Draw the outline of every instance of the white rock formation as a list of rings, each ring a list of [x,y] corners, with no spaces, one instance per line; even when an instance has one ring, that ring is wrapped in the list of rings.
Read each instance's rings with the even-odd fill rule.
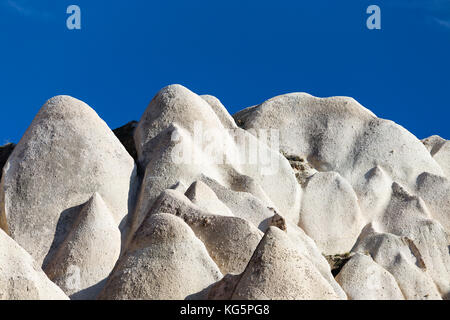
[[[370,257],[357,253],[347,262],[337,276],[336,279],[346,293],[349,299],[354,300],[404,300],[404,297],[393,276],[379,265],[373,261]]]
[[[406,299],[411,300],[419,300],[442,299],[438,289],[430,276],[426,271],[426,266],[419,251],[412,240],[405,237],[401,237],[388,233],[376,233],[370,224],[363,231],[360,238],[353,251],[363,254],[368,254],[372,257],[374,261],[394,276],[399,287]]]
[[[440,165],[443,171],[447,178],[450,178],[450,141],[446,141],[433,156],[434,160]]]
[[[145,171],[136,210],[133,217],[131,231],[136,230],[160,192],[168,188],[179,181],[189,185],[203,175],[213,179],[227,188],[241,192],[239,182],[248,177],[259,192],[264,194],[284,216],[297,222],[301,191],[290,166],[285,158],[249,133],[239,128],[226,128],[223,124],[223,119],[228,117],[223,108],[213,107],[198,95],[179,85],[173,85],[162,89],[153,99],[144,113],[135,131],[135,140],[138,154],[139,164]],[[279,181],[283,181],[283,189],[279,188]]]
[[[303,230],[291,222],[287,221],[286,224],[286,234],[293,244],[298,252],[310,261],[326,281],[330,284],[334,291],[334,292],[339,299],[348,299],[345,293],[336,281],[331,273],[330,266],[324,256],[319,249],[314,241],[309,237],[306,234]]]
[[[191,228],[195,234],[204,244],[209,254],[220,269],[223,274],[230,273],[241,273],[245,268],[263,235],[264,234],[248,221],[237,217],[229,216],[217,215],[212,211],[208,212],[203,210],[192,203],[182,194],[172,190],[164,190],[155,202],[149,214],[168,213],[181,217]]]
[[[437,135],[434,135],[422,140],[422,142],[430,153],[431,153],[432,156],[437,152],[446,141],[446,140]]]
[[[323,253],[331,255],[350,251],[359,235],[364,225],[364,221],[358,203],[358,199],[351,186],[337,172],[318,172],[309,179],[304,192],[300,214],[299,226],[314,240]]]
[[[358,187],[364,184],[368,172],[376,167],[382,168],[391,179],[409,188],[413,188],[417,178],[421,173],[426,172],[438,175],[443,175],[443,171],[420,141],[405,129],[391,121],[380,119],[353,99],[345,97],[317,98],[305,93],[292,93],[273,98],[255,107],[244,110],[233,116],[244,129],[274,128],[280,130],[280,151],[286,154],[303,156],[319,171],[336,171],[351,184],[359,197],[363,193]]]
[[[73,299],[95,299],[101,290],[104,284],[104,280],[108,277],[119,257],[121,246],[121,234],[115,222],[112,214],[98,193],[95,193],[91,199],[84,205],[65,240],[64,240],[56,251],[52,259],[46,266],[45,271],[49,278],[59,286],[68,295]]]
[[[423,143],[429,151],[432,156],[441,167],[443,171],[447,178],[450,178],[450,142],[438,136],[432,136],[428,138],[421,141],[424,142]]]
[[[233,214],[229,208],[225,204],[219,200],[213,190],[210,189],[206,184],[201,181],[195,181],[188,189],[185,194],[192,202],[201,208],[205,210],[213,213],[218,215],[229,216],[233,216]]]
[[[222,278],[219,269],[209,255],[203,244],[183,220],[173,215],[161,213],[148,216],[138,230],[126,252],[120,259],[99,297],[103,299],[147,299],[151,300],[168,299],[185,299],[191,296],[195,297],[209,286]]]
[[[120,224],[129,211],[129,202],[133,202],[133,184],[135,176],[135,165],[133,160],[109,128],[87,104],[67,96],[58,96],[49,100],[41,109],[9,158],[4,168],[0,191],[0,206],[1,226],[16,241],[34,257],[39,264],[45,264],[50,260],[56,249],[66,236],[80,208],[95,192],[99,193],[112,213],[116,226]]]
[[[352,99],[344,97],[318,98],[300,92],[276,97],[231,116],[217,98],[207,95],[200,96],[179,85],[172,85],[160,90],[150,103],[137,125],[133,122],[117,131],[127,150],[93,110],[81,101],[65,96],[53,97],[43,106],[4,166],[0,189],[0,226],[11,238],[0,230],[0,298],[11,299],[78,299],[450,299],[450,146],[447,140],[436,135],[421,141],[396,123],[381,119]],[[9,155],[3,153],[2,164]]]
[[[35,260],[2,230],[0,230],[0,300],[36,300],[40,299],[47,300],[68,300],[68,298],[58,286],[50,281]]]
[[[338,299],[338,297],[329,283],[322,277],[320,273],[309,260],[300,254],[284,232],[275,227],[270,227],[261,241],[247,267],[241,276],[233,292],[232,299],[258,300],[275,299],[287,299],[291,300],[304,299]]]
[[[203,175],[199,179],[214,191],[220,201],[226,205],[231,210],[233,215],[247,220],[260,229],[260,230],[265,231],[267,227],[267,222],[273,215],[273,208],[269,205],[273,205],[271,202],[262,200],[260,199],[265,199],[264,196],[257,197],[253,191],[252,193],[245,191],[235,191],[223,186],[216,181]]]
[[[377,166],[373,168],[365,175],[365,179],[360,182],[361,183],[354,188],[359,191],[358,200],[361,212],[365,218],[366,221],[372,221],[377,219],[384,211],[389,202],[391,193],[391,188],[393,181],[381,167]]]
[[[436,136],[420,141],[403,128],[390,121],[380,119],[352,99],[344,97],[318,98],[302,93],[294,93],[273,98],[257,106],[248,108],[234,115],[237,124],[259,136],[257,128],[279,128],[281,138],[280,151],[290,159],[306,159],[319,173],[312,173],[299,180],[304,191],[299,224],[311,238],[315,239],[319,247],[329,254],[341,253],[351,246],[362,223],[373,223],[377,231],[389,237],[407,237],[423,262],[425,271],[409,270],[425,286],[419,290],[405,284],[408,299],[449,297],[450,276],[448,244],[449,216],[449,185],[446,178],[448,161],[447,141]],[[313,183],[322,176],[330,175],[337,172],[354,191],[353,210],[337,210],[342,200],[338,200],[341,192],[330,192],[325,182]],[[359,212],[359,222],[352,226],[344,219],[332,219],[339,216],[339,212]],[[328,237],[335,240],[336,247],[332,251],[322,241]],[[406,275],[399,273],[393,274],[397,281]],[[346,238],[349,242],[344,246],[337,245]],[[360,243],[364,237],[363,232],[360,236]],[[396,254],[393,249],[388,254]]]
[[[440,223],[435,220],[431,219],[431,215],[422,199],[411,194],[399,184],[393,182],[391,199],[387,208],[383,216],[375,224],[380,231],[408,238],[417,250],[416,255],[419,256],[428,274],[431,277],[443,296],[450,295],[450,258],[448,246],[448,237],[444,229]]]
[[[416,189],[417,194],[427,203],[427,207],[432,217],[441,223],[448,235],[450,232],[450,181],[446,178],[424,172],[418,177]]]
[[[220,100],[213,96],[209,95],[201,95],[200,97],[208,103],[216,114],[219,119],[224,127],[226,128],[233,129],[237,129],[237,126],[233,118],[228,112],[225,107],[220,101]]]

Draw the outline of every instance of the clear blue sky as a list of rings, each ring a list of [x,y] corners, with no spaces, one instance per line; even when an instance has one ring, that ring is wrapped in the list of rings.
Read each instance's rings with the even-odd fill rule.
[[[301,91],[323,97],[337,95],[352,96],[379,116],[396,121],[421,139],[436,133],[450,140],[450,0],[404,0],[370,1],[359,0],[227,1],[207,0],[203,1],[93,0],[0,0],[0,143],[18,141],[43,103],[53,95],[68,94],[85,101],[114,129],[133,119],[138,120],[156,92],[167,84],[180,83],[200,94],[216,95],[232,113],[280,94]],[[79,5],[82,13],[82,30],[69,31],[66,27],[66,7],[71,4]],[[366,9],[371,3],[381,6],[382,29],[370,31],[366,27]]]

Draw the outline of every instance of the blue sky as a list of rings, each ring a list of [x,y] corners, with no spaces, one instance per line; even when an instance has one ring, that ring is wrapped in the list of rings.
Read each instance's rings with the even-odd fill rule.
[[[2,109],[0,120],[0,144],[18,141],[44,102],[51,97],[60,94],[68,94],[85,101],[114,129],[133,119],[138,120],[156,92],[167,84],[180,83],[197,93],[216,95],[232,113],[280,94],[301,91],[322,97],[338,95],[352,96],[379,116],[398,122],[421,139],[436,133],[450,140],[450,0],[408,0],[370,1],[359,0],[271,1],[157,1],[139,0],[118,1],[96,0],[0,0],[0,105]],[[66,8],[73,3],[80,6],[82,14],[82,30],[66,29]],[[371,3],[381,7],[382,30],[366,29],[366,9]]]

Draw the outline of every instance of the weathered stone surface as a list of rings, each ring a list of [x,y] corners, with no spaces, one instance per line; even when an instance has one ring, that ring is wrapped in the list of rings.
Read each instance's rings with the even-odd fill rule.
[[[53,300],[68,300],[68,298],[60,288],[49,280],[36,261],[22,248],[2,230],[0,230],[0,300],[34,300],[38,299]]]
[[[187,190],[188,188],[180,181],[177,182],[168,189],[171,189],[177,191],[184,194]]]
[[[390,200],[392,180],[384,170],[381,167],[377,166],[367,172],[364,177],[355,188],[359,192],[357,195],[360,209],[366,221],[374,221],[382,215]]]
[[[220,101],[219,99],[213,96],[209,95],[201,95],[200,97],[208,103],[216,114],[225,128],[235,129],[237,126],[233,118],[228,112],[225,107]]]
[[[447,178],[449,178],[450,180],[450,141],[445,141],[447,142],[443,143],[439,150],[434,153],[433,158],[439,164]]]
[[[257,128],[279,128],[281,138],[280,150],[290,161],[304,190],[299,224],[317,243],[320,248],[326,249],[320,241],[323,229],[331,233],[341,230],[341,237],[350,237],[354,240],[362,224],[372,222],[378,232],[394,237],[407,237],[417,250],[417,254],[426,266],[426,271],[409,270],[425,286],[421,291],[404,284],[409,292],[406,298],[436,297],[436,290],[443,297],[448,297],[449,285],[449,264],[448,239],[449,218],[447,170],[448,158],[446,147],[448,141],[436,136],[425,139],[423,143],[403,128],[390,121],[380,119],[352,99],[344,97],[318,98],[302,93],[293,93],[273,98],[259,105],[243,110],[233,116],[239,126],[259,136]],[[332,174],[336,172],[350,185],[346,189],[353,194],[354,212],[359,211],[360,221],[357,228],[340,228],[346,220],[331,222],[339,211],[326,204],[338,205],[339,201],[335,200],[339,192],[325,192],[327,183],[317,183],[315,190],[310,191],[315,178]],[[344,254],[352,245],[350,240],[346,246],[338,247],[331,251],[324,250],[326,254]],[[320,209],[311,210],[305,215],[303,210],[308,207]],[[348,212],[353,210],[340,210]]]
[[[149,214],[168,213],[181,217],[192,229],[197,237],[203,242],[209,254],[218,266],[223,274],[230,273],[241,273],[245,268],[252,255],[263,235],[264,234],[248,221],[239,217],[216,215],[203,210],[192,203],[183,195],[173,190],[164,190],[156,201]]]
[[[247,184],[270,201],[277,210],[290,220],[297,222],[301,191],[288,162],[279,152],[268,147],[261,139],[257,139],[251,134],[239,128],[226,128],[223,124],[223,110],[219,112],[217,106],[213,107],[198,95],[179,85],[171,85],[161,90],[153,99],[141,118],[135,132],[134,136],[138,154],[139,163],[145,170],[138,202],[133,218],[131,230],[136,230],[155,200],[161,192],[179,181],[189,185],[203,175],[215,180],[226,188],[235,191],[241,191],[242,183]],[[257,160],[247,156],[252,148],[258,149]],[[279,188],[279,181],[283,181],[283,188]]]
[[[87,201],[95,192],[99,193],[109,208],[118,227],[128,212],[130,205],[133,201],[135,169],[134,161],[108,127],[88,105],[76,99],[66,96],[58,96],[49,100],[40,110],[9,158],[3,170],[4,174],[0,188],[0,205],[1,227],[6,231],[41,264],[49,261],[55,250],[68,233],[81,205]]]
[[[427,204],[427,206],[433,218],[440,222],[448,234],[450,234],[450,181],[446,178],[424,172],[418,177],[416,189],[417,193]]]
[[[351,252],[347,252],[343,254],[325,255],[324,256],[328,263],[330,267],[331,271],[334,276],[337,276],[342,269],[345,265],[355,254]]]
[[[231,300],[232,296],[237,285],[241,278],[240,273],[239,275],[227,274],[221,280],[214,284],[208,289],[208,292],[205,296],[206,300]]]
[[[345,264],[337,276],[336,279],[346,293],[349,299],[354,300],[404,300],[404,297],[393,276],[367,256],[357,253]]]
[[[233,214],[229,208],[225,204],[219,200],[213,190],[210,189],[206,184],[201,181],[195,181],[188,189],[185,194],[192,202],[201,208],[214,214],[218,215],[229,216],[233,216]]]
[[[109,279],[99,298],[104,299],[145,299],[149,300],[170,299],[184,299],[196,296],[209,286],[222,278],[219,269],[209,255],[205,247],[185,222],[180,218],[170,214],[153,214],[147,218],[137,232],[126,253],[121,257]]]
[[[320,273],[309,260],[299,253],[291,241],[284,232],[275,227],[270,227],[262,239],[242,276],[235,288],[232,299],[248,299],[252,300],[273,299],[338,299],[338,297],[329,283],[322,277]]]
[[[252,193],[244,191],[235,191],[223,186],[216,181],[203,175],[199,179],[214,191],[220,201],[224,203],[232,212],[233,215],[247,220],[262,231],[265,231],[268,226],[268,220],[273,216],[273,212],[269,206],[272,203],[267,201],[265,203],[261,200],[262,196],[257,197]]]
[[[441,299],[441,295],[431,277],[427,272],[427,268],[424,262],[421,254],[412,240],[406,237],[401,237],[388,233],[377,233],[370,224],[363,230],[358,242],[352,250],[362,254],[369,254],[377,264],[393,275],[405,298],[409,300],[418,300]]]
[[[432,156],[437,152],[446,141],[446,140],[437,135],[434,135],[432,136],[422,140],[422,142],[430,153],[431,153]]]
[[[149,214],[161,212],[171,213],[184,219],[190,226],[196,235],[205,245],[210,255],[224,274],[228,273],[237,274],[243,272],[262,237],[262,233],[247,220],[236,217],[218,216],[205,212],[191,203],[181,194],[172,190],[166,190],[159,196]],[[292,241],[293,247],[307,259],[327,282],[331,285],[336,295],[341,299],[346,299],[345,294],[333,278],[330,268],[313,241],[296,225],[286,221],[276,213],[267,223],[266,228],[274,222],[273,217],[278,216],[278,220],[284,220],[283,224],[287,237]],[[216,296],[217,293],[208,293]],[[221,292],[220,296],[226,293]],[[223,286],[218,284],[219,288]],[[231,287],[227,284],[227,288]]]
[[[419,252],[417,254],[423,262],[427,272],[434,282],[443,296],[450,294],[450,258],[448,246],[448,237],[444,229],[440,223],[432,219],[431,215],[422,199],[409,193],[406,189],[397,183],[393,183],[391,199],[386,209],[384,214],[376,224],[380,231],[393,234],[410,239]]]
[[[336,254],[350,251],[359,235],[364,225],[364,221],[358,203],[358,199],[351,186],[338,173],[332,172],[318,172],[309,179],[304,191],[300,213],[299,225],[317,244],[324,254]]]
[[[297,180],[302,187],[306,186],[308,182],[308,179],[318,172],[317,171],[317,170],[313,168],[313,166],[309,164],[307,160],[305,158],[296,156],[294,155],[290,155],[284,154],[284,155],[288,160],[291,166],[295,173]]]
[[[450,299],[450,143],[437,135],[420,141],[399,125],[377,117],[354,100],[346,97],[318,98],[300,92],[276,97],[231,116],[217,98],[208,95],[200,96],[179,85],[170,85],[156,94],[138,123],[133,121],[112,132],[93,110],[81,101],[65,96],[54,97],[44,105],[17,146],[0,147],[0,166],[5,162],[0,187],[0,226],[11,238],[0,230],[0,298],[12,299],[85,299]]]
[[[82,208],[74,224],[66,238],[57,249],[52,259],[44,269],[49,278],[59,286],[68,295],[73,299],[95,299],[101,290],[106,279],[112,270],[119,256],[121,248],[121,234],[115,222],[112,214],[98,193],[95,193],[92,197]]]
[[[291,222],[286,221],[286,235],[292,242],[299,253],[309,260],[320,273],[325,280],[329,283],[334,290],[335,294],[341,299],[347,299],[346,295],[342,289],[339,285],[335,280],[332,274],[330,266],[320,250],[314,241],[299,227]]]
[[[335,171],[348,181],[358,196],[364,191],[359,189],[366,179],[365,175],[371,170],[377,166],[383,169],[391,179],[409,188],[413,187],[418,176],[423,172],[427,172],[438,175],[443,175],[443,171],[420,141],[405,129],[390,121],[380,119],[353,99],[346,97],[317,98],[305,93],[293,93],[272,98],[258,106],[234,114],[235,121],[240,123],[243,128],[250,130],[261,128],[274,128],[280,130],[280,149],[284,154],[297,155],[306,159],[316,169],[320,171]]]

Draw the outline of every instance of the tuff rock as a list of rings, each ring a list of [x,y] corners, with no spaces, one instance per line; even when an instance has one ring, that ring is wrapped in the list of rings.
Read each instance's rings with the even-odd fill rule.
[[[231,116],[219,99],[210,95],[198,95],[180,85],[171,85],[160,90],[151,101],[138,122],[131,122],[113,132],[86,103],[67,96],[55,96],[43,106],[18,144],[0,148],[0,165],[4,164],[0,186],[0,269],[0,299],[243,299],[450,299],[450,157],[450,143],[435,135],[421,141],[401,126],[380,118],[350,97],[317,98],[305,93],[294,93],[278,96]]]
[[[67,300],[68,298],[61,289],[48,278],[34,259],[2,230],[0,230],[0,300],[35,300],[39,299],[48,300]]]

